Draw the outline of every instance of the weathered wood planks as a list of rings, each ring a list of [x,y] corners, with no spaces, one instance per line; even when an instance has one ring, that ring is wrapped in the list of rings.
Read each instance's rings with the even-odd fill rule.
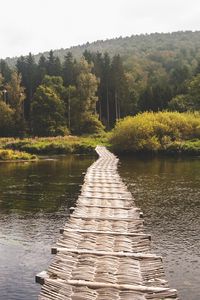
[[[141,211],[135,205],[133,198],[117,172],[117,167],[118,159],[104,147],[97,146],[96,150],[99,155],[99,159],[94,164],[88,168],[83,185],[82,184],[81,194],[78,198],[76,207],[71,210],[73,212],[62,230],[62,235],[58,241],[56,247],[52,248],[52,253],[56,254],[46,273],[37,276],[36,281],[43,284],[38,300],[56,299],[65,300],[111,300],[115,299],[120,300],[143,300],[150,299],[154,300],[163,299],[163,300],[178,299],[176,290],[170,289],[165,278],[161,257],[151,254],[150,249],[150,236],[143,232],[143,223]]]

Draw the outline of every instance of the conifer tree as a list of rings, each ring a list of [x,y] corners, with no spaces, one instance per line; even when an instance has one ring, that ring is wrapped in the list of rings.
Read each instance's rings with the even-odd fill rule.
[[[76,79],[76,62],[74,60],[71,52],[68,52],[66,56],[65,57],[62,67],[62,75],[64,83],[65,86],[74,85],[75,85]]]

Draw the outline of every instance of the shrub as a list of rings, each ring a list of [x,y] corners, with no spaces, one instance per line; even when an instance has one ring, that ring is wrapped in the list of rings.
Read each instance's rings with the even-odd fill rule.
[[[86,113],[82,115],[80,123],[80,132],[78,133],[85,134],[100,134],[104,132],[104,127],[103,125],[96,115],[92,115],[88,113]]]
[[[117,123],[112,133],[110,140],[114,150],[119,151],[135,152],[138,151],[157,151],[166,149],[174,143],[179,141],[192,139],[195,138],[200,138],[200,113],[189,113],[167,112],[160,112],[156,113],[150,112],[144,112],[146,113],[139,114],[134,117],[127,117]]]

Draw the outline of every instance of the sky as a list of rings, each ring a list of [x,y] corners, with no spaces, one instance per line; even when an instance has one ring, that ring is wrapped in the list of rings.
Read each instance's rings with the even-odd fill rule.
[[[66,48],[90,42],[123,36],[129,36],[135,34],[161,32],[170,32],[184,30],[200,30],[200,0],[2,0],[0,7],[0,58],[26,55],[30,52],[34,54],[55,49]]]

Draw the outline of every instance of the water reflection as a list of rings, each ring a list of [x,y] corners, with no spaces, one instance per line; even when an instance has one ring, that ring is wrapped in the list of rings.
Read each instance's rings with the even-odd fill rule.
[[[182,300],[200,300],[200,232],[200,158],[184,158],[180,159],[172,158],[157,158],[141,157],[135,158],[121,158],[120,173],[128,185],[135,198],[137,205],[142,208],[145,218],[146,230],[153,235],[153,250],[164,257],[165,270],[171,286],[178,288]]]
[[[40,287],[34,283],[34,278],[36,273],[46,268],[51,259],[50,251],[51,247],[58,237],[58,230],[65,223],[69,208],[77,198],[84,174],[82,174],[95,159],[91,157],[77,156],[69,156],[52,160],[44,160],[32,163],[0,163],[0,271],[0,300],[32,300],[37,298]]]

